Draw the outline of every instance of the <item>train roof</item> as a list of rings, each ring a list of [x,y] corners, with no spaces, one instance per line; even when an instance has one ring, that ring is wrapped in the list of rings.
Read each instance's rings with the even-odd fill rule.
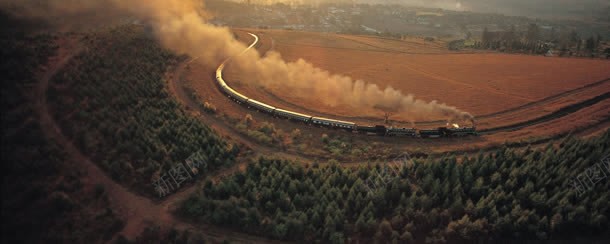
[[[401,127],[403,128],[397,127],[391,127],[388,129],[395,130],[417,130],[414,128],[409,128]]]
[[[355,123],[346,121],[337,120],[321,117],[313,117],[313,119],[321,120],[335,123],[340,123],[344,124],[355,125]]]
[[[462,127],[458,128],[448,128],[448,130],[455,131],[468,131],[475,130],[475,128],[473,127]]]
[[[219,77],[218,79],[217,77],[217,80],[220,84],[222,86],[227,86],[226,83],[222,78],[223,77]]]
[[[305,117],[312,117],[311,115],[303,114],[292,111],[284,110],[285,109],[276,108],[276,111],[279,112],[289,113],[292,114]]]
[[[374,128],[372,129],[379,127],[375,125],[358,125],[359,128]]]
[[[258,101],[253,99],[249,99],[248,102],[254,103],[260,106],[270,109],[277,109],[274,107],[269,105]]]
[[[237,96],[243,99],[247,99],[249,98],[245,96],[231,88],[230,86],[226,85],[226,89],[230,91],[229,92],[233,95]]]

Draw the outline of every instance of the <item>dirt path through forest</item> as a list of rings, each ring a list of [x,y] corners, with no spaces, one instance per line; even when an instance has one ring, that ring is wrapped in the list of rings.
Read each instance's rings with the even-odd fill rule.
[[[78,46],[74,47],[61,47],[73,50],[66,52],[59,51],[57,56],[49,58],[47,66],[37,78],[38,82],[35,88],[35,106],[43,133],[51,141],[55,141],[68,155],[71,161],[66,163],[82,169],[86,173],[81,180],[85,185],[102,185],[107,193],[112,209],[125,220],[125,227],[120,233],[131,240],[139,235],[146,226],[157,225],[164,228],[174,227],[178,229],[188,229],[202,233],[206,239],[214,240],[219,242],[225,240],[243,243],[267,243],[271,240],[205,224],[199,224],[195,227],[191,224],[175,218],[172,213],[178,203],[193,193],[198,187],[192,186],[172,195],[161,202],[156,202],[143,196],[138,195],[112,180],[107,174],[78,149],[70,139],[65,136],[51,114],[47,102],[47,90],[51,78],[76,55],[81,52],[83,48]],[[223,172],[218,172],[223,176]]]

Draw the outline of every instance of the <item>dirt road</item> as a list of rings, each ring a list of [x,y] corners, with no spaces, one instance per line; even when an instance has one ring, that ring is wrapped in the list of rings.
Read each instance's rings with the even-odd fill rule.
[[[58,56],[50,58],[45,71],[38,77],[38,82],[36,86],[35,107],[39,117],[39,121],[44,134],[49,140],[57,142],[65,151],[71,160],[67,163],[83,169],[86,174],[81,180],[85,185],[99,184],[103,186],[108,195],[111,207],[116,212],[125,220],[126,224],[124,228],[120,233],[131,240],[139,235],[145,227],[152,225],[158,225],[165,228],[189,229],[203,234],[206,239],[219,242],[225,240],[242,243],[267,243],[272,241],[261,237],[248,235],[226,229],[200,223],[196,227],[189,223],[179,220],[172,215],[172,211],[176,208],[178,203],[193,193],[198,187],[192,186],[172,195],[161,202],[156,202],[130,191],[112,180],[108,175],[77,148],[70,139],[64,135],[49,110],[46,97],[50,79],[73,57],[83,49],[76,46],[71,52],[58,54]]]

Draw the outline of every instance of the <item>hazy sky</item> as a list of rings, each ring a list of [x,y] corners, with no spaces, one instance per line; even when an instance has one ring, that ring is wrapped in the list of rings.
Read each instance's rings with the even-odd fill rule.
[[[428,1],[432,3],[437,2],[444,2],[448,4],[452,4],[466,10],[489,12],[495,12],[513,15],[544,16],[553,17],[563,17],[567,15],[591,15],[592,12],[610,6],[610,0],[456,0],[439,0],[435,1]]]
[[[518,15],[542,17],[552,17],[559,18],[564,17],[587,16],[591,16],[593,12],[610,6],[610,0],[404,0],[396,2],[417,2],[424,5],[437,5],[441,7],[458,10],[466,10],[480,12],[493,12],[511,15]],[[380,1],[378,0],[370,0],[373,1]]]
[[[337,2],[348,3],[352,2],[359,3],[375,3],[400,4],[429,7],[449,9],[452,10],[463,10],[479,12],[485,12],[500,13],[510,15],[528,16],[537,17],[552,17],[559,18],[564,17],[591,16],[593,12],[610,7],[610,0],[250,0],[253,2],[264,2],[269,3],[282,2],[291,3],[311,3],[330,2],[339,3]]]

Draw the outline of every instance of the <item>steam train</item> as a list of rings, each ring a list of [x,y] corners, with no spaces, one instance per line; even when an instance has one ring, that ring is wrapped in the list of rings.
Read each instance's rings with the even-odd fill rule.
[[[341,129],[362,134],[369,134],[384,136],[399,136],[429,138],[450,137],[457,137],[473,135],[477,135],[476,126],[468,127],[461,127],[454,125],[454,128],[444,127],[439,127],[435,129],[423,129],[419,130],[412,128],[403,128],[387,127],[383,125],[368,126],[366,125],[358,125],[353,122],[331,119],[322,117],[318,117],[277,108],[256,100],[247,97],[228,86],[222,77],[222,71],[224,67],[224,63],[218,67],[216,74],[216,79],[221,90],[230,98],[239,103],[274,116],[317,126]]]

